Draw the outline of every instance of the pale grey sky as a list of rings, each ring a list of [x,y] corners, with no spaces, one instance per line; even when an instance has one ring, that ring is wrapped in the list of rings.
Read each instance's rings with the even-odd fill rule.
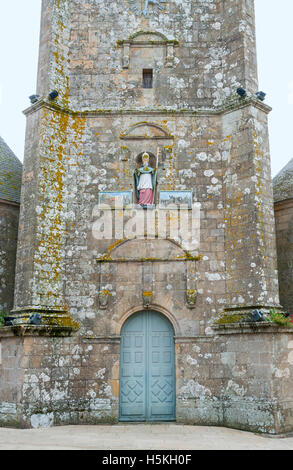
[[[1,66],[0,85],[0,134],[22,161],[25,133],[25,119],[22,112],[30,103],[27,97],[35,92],[37,69],[39,38],[40,10],[41,0],[0,0],[0,62]],[[259,79],[260,89],[268,94],[266,102],[274,108],[270,116],[270,133],[272,164],[272,172],[274,176],[293,156],[293,147],[291,143],[293,132],[293,31],[292,23],[293,13],[293,0],[255,0],[257,20],[257,38]]]

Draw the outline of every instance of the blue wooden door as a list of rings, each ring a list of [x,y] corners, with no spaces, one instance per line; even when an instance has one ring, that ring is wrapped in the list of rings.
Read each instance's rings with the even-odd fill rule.
[[[127,321],[123,327],[121,335],[120,398],[120,421],[170,421],[175,419],[175,396],[174,331],[170,322],[161,314],[151,311],[146,311],[135,314]]]

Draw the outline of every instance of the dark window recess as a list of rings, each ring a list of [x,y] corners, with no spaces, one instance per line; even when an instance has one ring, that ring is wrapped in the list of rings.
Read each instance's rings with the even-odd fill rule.
[[[143,88],[149,88],[147,89],[153,88],[153,70],[151,69],[143,69]]]

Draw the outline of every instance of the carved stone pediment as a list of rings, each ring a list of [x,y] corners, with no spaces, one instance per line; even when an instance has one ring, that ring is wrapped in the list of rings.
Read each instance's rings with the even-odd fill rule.
[[[123,140],[140,140],[153,139],[158,140],[162,139],[165,140],[173,139],[173,136],[165,129],[157,124],[151,123],[142,122],[135,125],[124,131],[119,137]]]
[[[178,40],[173,39],[169,39],[164,35],[162,33],[149,31],[141,31],[136,33],[128,38],[124,40],[119,40],[117,43],[118,46],[122,46],[126,44],[145,45],[151,45],[158,44],[167,45],[172,45],[174,46],[179,44]]]
[[[175,52],[174,47],[180,45],[178,41],[174,39],[169,39],[164,35],[162,33],[149,31],[140,31],[126,39],[117,41],[117,46],[123,48],[123,52],[122,65],[124,69],[128,69],[130,64],[131,47],[166,47],[166,52],[165,56],[167,61],[165,63],[166,67],[172,67],[174,63]]]

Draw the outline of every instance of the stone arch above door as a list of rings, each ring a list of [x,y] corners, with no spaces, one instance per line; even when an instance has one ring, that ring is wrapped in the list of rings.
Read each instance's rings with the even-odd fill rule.
[[[197,288],[197,276],[196,263],[201,257],[192,257],[190,253],[184,250],[176,241],[168,239],[137,239],[124,240],[111,247],[98,261],[100,266],[99,285],[99,291],[103,292],[107,285],[110,277],[113,285],[113,292],[110,297],[107,297],[109,305],[105,308],[115,308],[115,319],[113,325],[118,336],[122,325],[128,316],[141,309],[156,309],[166,316],[171,321],[178,336],[183,334],[176,322],[187,310],[196,308]],[[163,289],[158,288],[159,285],[164,285]],[[125,290],[121,289],[121,285],[125,286]]]
[[[182,334],[179,323],[172,313],[161,305],[152,305],[150,309],[159,313],[165,317],[171,324],[173,328],[175,337],[182,336]],[[143,304],[132,308],[122,314],[117,325],[116,334],[120,336],[123,327],[128,320],[135,314],[140,312],[144,310]]]

